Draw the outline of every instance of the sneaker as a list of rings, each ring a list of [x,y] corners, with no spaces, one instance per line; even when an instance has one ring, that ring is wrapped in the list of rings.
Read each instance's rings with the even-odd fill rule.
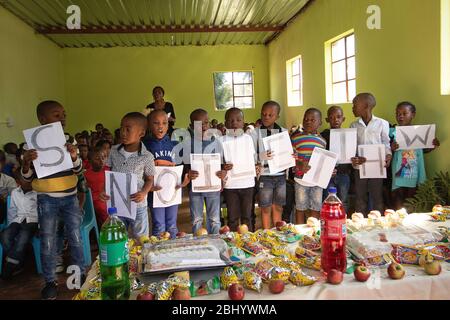
[[[63,273],[65,270],[64,264],[63,257],[62,255],[58,256],[57,255],[56,262],[56,268],[55,272],[58,273]]]
[[[41,294],[42,300],[56,300],[57,296],[57,282],[55,281],[50,282],[46,283],[46,286],[42,289]]]

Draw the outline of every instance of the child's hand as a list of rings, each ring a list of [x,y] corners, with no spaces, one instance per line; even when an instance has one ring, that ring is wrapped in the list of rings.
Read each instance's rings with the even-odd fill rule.
[[[367,159],[364,157],[353,157],[352,159],[351,157],[352,164],[353,166],[357,166],[361,165],[365,163]]]
[[[395,141],[394,140],[391,144],[391,148],[392,152],[394,152],[398,150],[399,148],[399,144]]]
[[[259,155],[260,159],[265,161],[268,160],[272,160],[273,158],[273,153],[271,151],[267,151],[265,152],[261,152]]]
[[[228,163],[224,165],[224,169],[225,171],[229,171],[232,170],[233,166],[233,165],[234,164]]]
[[[103,192],[100,192],[99,197],[100,200],[105,202],[109,200],[110,200],[110,196],[108,195],[107,195],[105,191],[101,191]]]
[[[65,143],[67,144],[65,145],[67,149],[67,150],[70,154],[72,160],[74,163],[77,159],[77,147],[76,147],[73,145],[69,143]]]
[[[438,148],[440,145],[440,140],[439,142],[438,138],[435,138],[432,143],[434,147],[434,149]]]
[[[262,171],[262,167],[261,164],[257,164],[255,165],[256,175],[258,176],[260,175]]]
[[[160,186],[152,186],[152,187],[150,191],[150,192],[154,192],[162,190],[162,187]]]
[[[195,180],[199,175],[199,172],[197,171],[190,170],[188,174],[189,175],[189,179],[191,180]]]
[[[32,149],[25,151],[23,155],[23,159],[24,163],[25,164],[29,165],[30,163],[38,158],[38,154],[36,150],[35,149]]]
[[[174,163],[170,161],[158,159],[160,160],[154,160],[155,166],[167,166],[171,167],[175,166],[175,163]]]
[[[392,155],[386,155],[385,166],[387,168],[389,168],[392,158]]]
[[[136,193],[131,195],[130,198],[133,201],[137,203],[139,203],[145,200],[146,194],[146,193],[140,191]],[[153,187],[155,188],[159,188],[160,191],[161,187]],[[153,191],[159,191],[154,189],[153,189]]]
[[[189,184],[190,181],[189,174],[185,174],[184,180],[181,185],[177,185],[176,188],[177,191],[179,189],[185,187]]]
[[[216,176],[222,180],[223,181],[224,181],[227,175],[227,172],[225,170],[221,170],[221,171],[216,172]]]

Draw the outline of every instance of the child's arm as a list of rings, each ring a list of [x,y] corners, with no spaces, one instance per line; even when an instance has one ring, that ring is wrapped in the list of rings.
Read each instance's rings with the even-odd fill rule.
[[[150,191],[157,191],[161,190],[161,187],[153,185],[154,180],[154,176],[146,176],[145,179],[145,183],[141,191],[139,191],[136,193],[130,196],[130,199],[135,202],[138,203],[142,202]]]
[[[23,164],[21,174],[22,172],[22,176],[26,181],[31,182],[34,171],[31,167],[31,162],[37,159],[38,158],[38,154],[36,150],[35,149],[31,149],[26,151],[25,150],[23,157]]]
[[[440,146],[440,141],[437,139],[439,138],[435,138],[432,143],[433,143],[434,148],[424,149],[423,151],[424,153],[428,153],[433,151]]]
[[[182,184],[176,186],[177,191],[178,189],[186,187],[190,182],[189,174],[187,172],[184,176],[184,182],[183,180]]]

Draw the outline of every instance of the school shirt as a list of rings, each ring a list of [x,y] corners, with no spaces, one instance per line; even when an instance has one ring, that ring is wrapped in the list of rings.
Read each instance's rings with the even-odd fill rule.
[[[18,187],[11,192],[11,196],[10,205],[7,216],[8,226],[13,223],[17,223],[20,224],[25,221],[27,223],[38,223],[37,200],[37,193],[34,191],[30,191],[25,194],[21,187]]]
[[[262,126],[253,130],[251,134],[254,144],[260,163],[262,167],[261,176],[280,176],[286,174],[286,170],[279,172],[271,174],[269,168],[267,160],[263,160],[259,158],[259,154],[267,151],[264,146],[263,139],[269,136],[274,135],[288,130],[282,127],[280,127],[276,122],[273,129],[268,129],[262,125]]]
[[[415,149],[410,150],[398,150],[394,152],[391,164],[392,180],[392,190],[394,190],[402,187],[413,188],[426,181],[426,174],[423,149]],[[390,135],[395,141],[396,135],[396,128],[390,128]]]
[[[105,171],[109,171],[111,169],[105,165],[99,172],[95,172],[91,167],[85,171],[84,176],[86,180],[88,186],[91,190],[94,208],[97,214],[102,217],[107,217],[107,202],[100,199],[100,195],[105,189]]]
[[[154,176],[155,174],[154,157],[146,148],[142,142],[141,142],[139,150],[135,152],[128,152],[124,150],[123,144],[116,145],[112,147],[108,160],[106,165],[111,168],[111,171],[123,173],[129,173],[136,174],[137,178],[137,184],[138,192],[141,191],[145,183],[145,178],[149,176]],[[137,207],[140,208],[147,207],[147,201],[145,198],[143,202],[137,203]]]
[[[165,135],[162,139],[158,140],[157,138],[152,137],[148,138],[143,141],[145,146],[149,152],[151,152],[154,157],[154,160],[164,160],[172,162],[175,162],[175,155],[173,151],[174,146],[178,144],[178,141],[174,141],[170,139],[169,135]]]
[[[291,141],[298,158],[300,160],[303,162],[309,162],[310,159],[315,148],[326,149],[326,140],[319,134],[307,134],[300,131],[296,131],[291,136]],[[295,181],[301,185],[309,187],[313,185],[302,180],[304,173],[297,168],[296,167],[295,174]]]
[[[255,177],[246,178],[242,179],[230,179],[231,171],[227,173],[227,177],[226,182],[224,188],[227,189],[242,189],[251,188],[255,186]],[[222,143],[227,141],[231,141],[235,140],[238,144],[244,147],[249,146],[251,149],[251,153],[254,159],[256,159],[256,154],[254,146],[252,137],[245,133],[238,136],[227,135],[220,137],[220,142]],[[227,159],[224,160],[228,161]]]
[[[385,120],[377,117],[373,115],[371,121],[366,125],[361,117],[354,122],[350,125],[350,128],[357,128],[357,145],[363,145],[384,144],[385,148],[386,155],[391,155],[390,143],[389,136],[389,123]]]
[[[4,190],[8,190],[9,193],[12,189],[17,188],[17,185],[15,179],[3,173],[0,173],[0,189]]]

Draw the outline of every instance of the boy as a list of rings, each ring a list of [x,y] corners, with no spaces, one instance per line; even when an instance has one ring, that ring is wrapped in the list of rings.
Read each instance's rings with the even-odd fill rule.
[[[106,157],[103,149],[99,147],[95,147],[94,149],[89,152],[89,167],[84,174],[87,184],[91,191],[95,213],[96,215],[97,225],[101,227],[108,217],[107,208],[106,202],[100,199],[100,195],[105,189],[105,171],[110,169],[105,165]]]
[[[73,168],[39,179],[31,166],[33,161],[39,157],[35,149],[25,151],[23,158],[22,176],[25,181],[32,182],[33,190],[37,192],[38,216],[40,228],[41,258],[44,276],[46,284],[41,293],[43,299],[57,299],[57,284],[55,276],[57,247],[56,242],[56,227],[60,218],[64,221],[66,233],[68,240],[73,264],[78,266],[83,276],[85,271],[83,249],[81,241],[80,228],[82,216],[77,197],[77,175],[82,171],[82,163],[77,154],[77,149],[71,144],[67,143],[66,146],[73,163]],[[55,101],[43,101],[37,107],[37,118],[42,125],[60,121],[64,129],[66,122],[66,115],[63,106]]]
[[[270,174],[267,161],[272,159],[270,150],[265,150],[262,139],[267,137],[287,130],[279,126],[276,122],[279,118],[281,107],[276,101],[266,101],[261,108],[261,126],[256,128],[252,134],[255,147],[262,167],[259,179],[259,207],[261,208],[262,224],[263,229],[269,229],[271,226],[271,219],[274,227],[277,222],[282,221],[282,215],[283,207],[286,202],[286,171]]]
[[[303,131],[296,131],[291,137],[292,144],[296,153],[297,157],[295,173],[295,191],[296,213],[296,224],[304,224],[308,217],[320,218],[320,212],[322,204],[323,188],[316,186],[302,180],[303,176],[309,169],[308,164],[314,149],[319,148],[326,149],[326,140],[317,132],[322,123],[322,115],[319,109],[314,108],[310,108],[305,111],[303,122]]]
[[[253,232],[252,214],[254,189],[255,185],[255,177],[250,177],[250,178],[227,180],[224,189],[224,195],[227,208],[228,218],[228,224],[231,231],[237,231],[239,223],[246,224],[251,232]],[[225,114],[225,125],[228,133],[220,139],[221,143],[228,141],[234,141],[239,144],[244,148],[250,146],[252,150],[251,151],[255,158],[256,153],[254,147],[252,138],[243,132],[244,124],[244,115],[241,109],[235,108],[229,108]],[[223,169],[227,171],[232,170],[233,164],[228,162]]]
[[[13,177],[15,170],[19,167],[19,163],[16,158],[16,154],[18,150],[18,146],[14,143],[10,142],[4,145],[4,148],[6,160],[5,165],[1,171],[11,177]]]
[[[329,187],[337,187],[337,196],[342,202],[347,213],[349,208],[348,203],[348,194],[350,186],[350,176],[352,168],[350,164],[338,164],[336,168],[337,172],[335,176],[331,178],[330,182],[328,186],[327,190],[324,190],[324,199],[328,195],[327,191]],[[325,139],[327,146],[328,151],[330,147],[330,130],[331,129],[341,129],[342,124],[345,120],[343,109],[339,106],[332,106],[327,110],[327,115],[326,122],[330,124],[330,128],[323,131],[320,135]]]
[[[145,147],[141,140],[145,135],[147,128],[147,120],[145,116],[138,112],[132,112],[127,114],[122,118],[120,132],[121,144],[112,147],[110,155],[107,162],[107,166],[114,172],[133,173],[137,175],[138,185],[138,192],[130,196],[131,200],[137,203],[137,210],[136,219],[130,223],[132,231],[133,238],[139,239],[143,236],[149,236],[149,226],[147,206],[147,195],[153,188],[153,177],[155,173],[154,166],[154,157]],[[102,200],[107,200],[111,197],[102,194]]]
[[[148,125],[152,136],[144,141],[144,144],[154,157],[155,159],[155,166],[175,166],[175,157],[173,151],[173,149],[177,142],[171,140],[168,134],[169,126],[169,119],[167,113],[163,110],[156,109],[152,111],[147,117],[148,121]],[[153,208],[153,193],[150,193],[148,197],[148,201],[152,216],[152,234],[155,236],[159,236],[166,231],[170,233],[172,239],[176,238],[176,234],[178,233],[177,224],[178,205],[174,205],[166,208]],[[185,180],[183,186],[176,186],[179,188],[187,185],[188,181]]]
[[[0,241],[5,251],[6,263],[3,270],[2,277],[4,280],[8,280],[14,275],[23,270],[25,254],[25,247],[36,232],[38,228],[37,197],[37,193],[33,191],[30,183],[20,179],[20,175],[17,171],[16,178],[19,182],[20,186],[11,192],[10,206],[8,210],[7,227],[1,234]]]
[[[204,203],[206,206],[207,228],[208,234],[218,234],[221,226],[220,215],[220,191],[214,192],[193,192],[191,188],[189,190],[190,208],[193,230],[194,235],[203,227],[203,211]],[[208,113],[203,109],[195,109],[190,115],[190,123],[189,132],[191,137],[190,141],[185,141],[191,145],[185,145],[184,150],[193,153],[220,153],[220,145],[215,137],[207,138],[206,135],[209,125]],[[189,179],[194,180],[200,175],[197,171],[190,170],[190,164],[186,164],[185,168],[189,175]],[[224,179],[226,171],[220,171],[215,174],[220,178]]]
[[[87,169],[89,166],[89,158],[88,160],[89,149],[88,145],[83,144],[79,144],[78,147],[80,157],[82,161],[82,165],[84,169]]]
[[[391,152],[389,136],[389,123],[385,120],[377,117],[372,114],[373,110],[376,105],[376,99],[371,93],[360,93],[353,100],[353,112],[355,117],[359,117],[356,121],[351,124],[350,128],[357,128],[357,145],[378,144],[383,144],[385,147],[386,158],[385,167],[389,167],[392,156]],[[366,158],[357,156],[352,159],[352,164],[355,169],[355,189],[356,197],[355,210],[364,214],[368,214],[368,193],[370,196],[373,209],[378,211],[383,212],[384,208],[382,189],[383,189],[383,179],[361,179],[359,172],[360,165],[365,164]]]
[[[6,163],[6,157],[4,152],[0,150],[0,196],[4,195],[3,196],[6,198],[7,194],[11,192],[13,189],[17,187],[17,184],[15,180],[10,176],[3,173],[2,174],[2,169],[5,167]]]

